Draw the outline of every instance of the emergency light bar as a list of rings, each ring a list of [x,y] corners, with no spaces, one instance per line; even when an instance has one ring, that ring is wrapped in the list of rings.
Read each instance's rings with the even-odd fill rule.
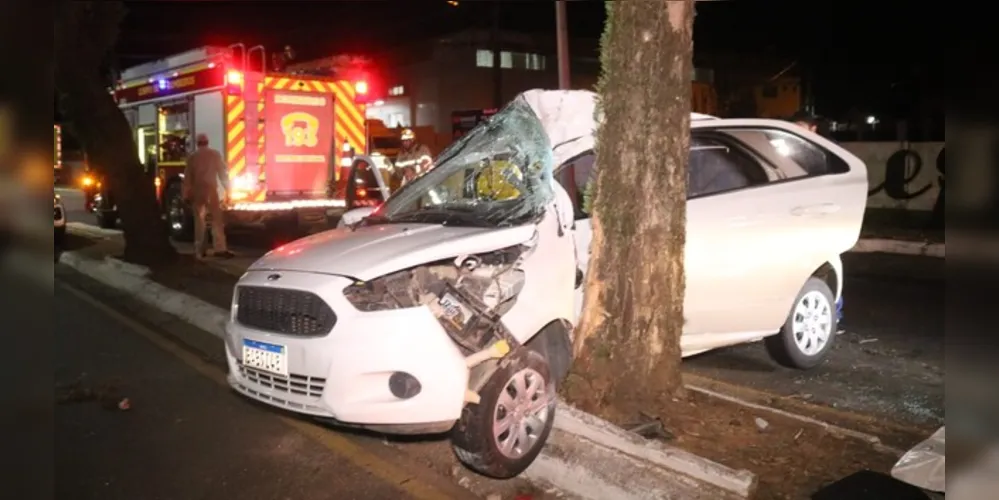
[[[243,77],[242,72],[235,70],[231,70],[226,73],[226,89],[228,94],[236,96],[240,95],[242,91]]]

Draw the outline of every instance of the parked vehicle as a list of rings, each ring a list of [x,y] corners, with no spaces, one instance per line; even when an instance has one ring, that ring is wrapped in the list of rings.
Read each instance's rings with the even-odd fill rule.
[[[263,45],[249,48],[240,42],[227,47],[205,46],[122,70],[113,95],[129,123],[137,149],[140,164],[155,187],[157,199],[172,236],[177,239],[193,238],[193,212],[180,193],[187,156],[193,151],[195,135],[206,134],[212,148],[221,151],[228,165],[230,186],[225,214],[227,226],[297,228],[326,227],[329,216],[339,216],[344,210],[342,165],[349,165],[351,156],[369,151],[364,109],[371,97],[366,74],[351,68],[338,68],[325,73],[296,74],[270,71],[266,64],[267,54]],[[87,205],[103,228],[115,227],[120,217],[112,188],[96,176],[86,181]]]
[[[449,432],[457,456],[469,467],[488,476],[504,478],[519,474],[535,459],[548,436],[554,419],[556,387],[568,373],[571,360],[571,333],[582,306],[579,278],[589,260],[590,228],[581,190],[592,177],[596,95],[588,91],[530,91],[525,93],[442,152],[431,170],[397,190],[381,205],[358,208],[348,226],[305,238],[275,249],[253,264],[236,285],[225,341],[231,386],[244,395],[280,407],[342,424],[395,433]],[[772,120],[723,120],[694,115],[688,208],[686,328],[683,338],[684,355],[767,337],[767,348],[781,363],[801,367],[815,366],[828,352],[835,333],[835,302],[842,289],[842,266],[838,257],[858,240],[868,186],[864,164],[844,149],[786,123]],[[804,163],[804,154],[821,153],[824,163]]]
[[[54,244],[59,247],[63,246],[65,241],[66,229],[66,213],[59,194],[54,194]]]

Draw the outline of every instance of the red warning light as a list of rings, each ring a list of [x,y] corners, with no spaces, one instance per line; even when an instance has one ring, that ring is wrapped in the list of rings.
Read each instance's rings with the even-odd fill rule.
[[[369,89],[368,83],[365,81],[359,81],[355,83],[355,92],[360,95],[365,95],[368,93]]]
[[[236,96],[241,96],[243,79],[243,74],[239,71],[235,70],[231,70],[226,73],[226,90],[229,95]]]

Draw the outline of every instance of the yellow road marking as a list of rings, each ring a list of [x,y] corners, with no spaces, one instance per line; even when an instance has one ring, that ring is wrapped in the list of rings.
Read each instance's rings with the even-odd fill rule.
[[[339,434],[290,417],[278,416],[281,421],[331,451],[386,482],[420,500],[448,500],[452,497],[428,484],[421,482],[410,474],[383,460]],[[229,388],[226,376],[220,369],[158,334],[151,329],[133,319],[122,314],[85,292],[67,284],[60,282],[60,287],[132,330],[161,349],[171,354],[190,367],[216,384]]]

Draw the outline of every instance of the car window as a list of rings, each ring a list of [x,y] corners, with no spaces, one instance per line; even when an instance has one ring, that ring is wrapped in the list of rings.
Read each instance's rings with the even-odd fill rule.
[[[595,153],[589,151],[568,161],[558,172],[556,179],[574,201],[574,211],[576,220],[584,219],[589,217],[589,197],[592,191],[587,187],[591,186],[591,181],[595,181],[594,170]]]
[[[699,197],[769,183],[769,178],[763,166],[734,143],[734,141],[726,140],[720,135],[710,134],[693,134],[691,138],[688,174],[688,198]]]
[[[844,173],[850,169],[843,159],[818,145],[796,134],[776,129],[739,129],[726,132],[748,144],[768,161],[779,168],[786,178],[795,178]]]

